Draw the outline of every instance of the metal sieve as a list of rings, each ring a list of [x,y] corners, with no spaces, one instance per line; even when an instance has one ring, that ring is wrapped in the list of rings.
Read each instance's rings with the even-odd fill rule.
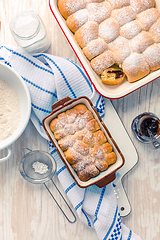
[[[72,210],[68,204],[64,197],[54,182],[52,178],[54,175],[56,171],[56,163],[53,157],[48,153],[44,151],[40,151],[40,150],[33,151],[28,148],[24,148],[23,150],[28,150],[29,152],[25,154],[24,155],[20,162],[19,167],[20,172],[23,178],[27,181],[34,184],[44,184],[49,193],[56,203],[59,208],[66,218],[70,223],[74,223],[76,221],[76,217]],[[53,195],[46,184],[46,182],[50,181],[50,180],[64,201],[74,218],[73,222],[68,218],[66,214],[62,209]]]

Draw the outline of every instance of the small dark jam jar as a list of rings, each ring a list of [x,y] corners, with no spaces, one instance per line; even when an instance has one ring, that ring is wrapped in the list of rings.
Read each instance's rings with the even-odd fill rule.
[[[155,114],[148,112],[144,112],[133,119],[131,127],[134,134],[138,140],[144,143],[149,143],[153,140],[152,139],[149,134],[148,129],[149,129],[153,137],[156,138],[160,137],[160,120]]]

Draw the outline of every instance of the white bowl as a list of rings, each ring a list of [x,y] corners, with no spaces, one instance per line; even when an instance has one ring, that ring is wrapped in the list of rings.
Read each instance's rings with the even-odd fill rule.
[[[7,156],[3,158],[0,159],[0,161],[4,161],[8,159],[10,157],[11,153],[10,145],[14,143],[21,135],[24,131],[28,123],[30,117],[31,109],[31,100],[30,96],[29,91],[24,81],[18,73],[13,69],[9,66],[3,63],[0,63],[0,79],[5,80],[17,93],[19,97],[20,111],[20,123],[17,129],[8,137],[2,141],[0,143],[0,150],[7,148],[8,150]]]

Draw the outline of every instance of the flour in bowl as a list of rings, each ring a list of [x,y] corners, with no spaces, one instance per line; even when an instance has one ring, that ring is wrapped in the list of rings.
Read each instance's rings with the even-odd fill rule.
[[[0,142],[7,138],[9,136],[18,128],[20,121],[20,115],[19,98],[17,92],[5,81],[0,79]]]

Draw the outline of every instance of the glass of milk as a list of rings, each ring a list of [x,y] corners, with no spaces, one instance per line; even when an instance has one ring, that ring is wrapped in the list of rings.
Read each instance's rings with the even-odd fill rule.
[[[34,53],[38,53],[43,52],[49,48],[50,44],[50,42],[47,35],[46,29],[43,23],[37,14],[33,11],[24,11],[17,14],[10,23],[10,29],[13,36],[17,44],[27,52],[31,54]]]

